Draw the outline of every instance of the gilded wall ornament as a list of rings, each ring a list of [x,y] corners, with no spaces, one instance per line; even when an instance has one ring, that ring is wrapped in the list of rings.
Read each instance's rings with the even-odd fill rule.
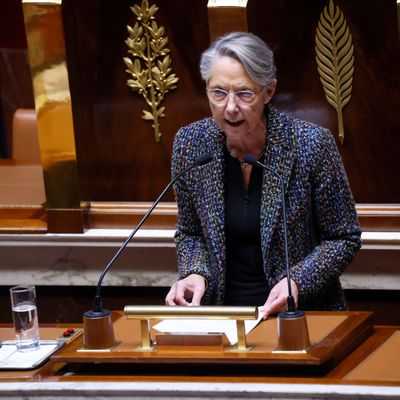
[[[338,122],[338,132],[340,143],[343,144],[344,140],[344,130],[342,110],[346,104],[348,104],[351,98],[353,76],[354,70],[354,60],[352,38],[344,16],[339,7],[334,5],[333,0],[330,0],[328,5],[321,14],[316,33],[316,59],[321,82],[325,93],[326,98],[329,104],[336,109]]]
[[[129,49],[128,52],[131,57],[124,57],[124,61],[127,68],[126,72],[131,75],[131,79],[127,79],[127,84],[132,90],[141,94],[149,107],[150,111],[143,110],[143,114],[142,118],[152,122],[156,142],[160,141],[161,134],[159,124],[159,118],[164,117],[165,107],[161,105],[165,95],[169,91],[175,89],[178,79],[174,73],[171,73],[171,60],[168,54],[169,50],[166,46],[168,42],[168,38],[163,36],[166,28],[160,26],[159,28],[154,16],[159,9],[155,4],[150,7],[147,0],[142,0],[140,8],[137,4],[130,8],[136,17],[136,21],[133,27],[128,25],[127,28],[129,35],[125,42]]]

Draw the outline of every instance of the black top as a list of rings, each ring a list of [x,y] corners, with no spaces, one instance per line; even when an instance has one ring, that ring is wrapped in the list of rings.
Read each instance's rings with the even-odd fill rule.
[[[226,281],[224,305],[256,306],[263,305],[268,297],[269,290],[263,269],[263,263],[260,232],[260,216],[262,185],[263,172],[261,168],[253,167],[251,173],[247,192],[244,188],[241,167],[239,160],[231,156],[228,151],[225,151],[225,224],[226,246]]]

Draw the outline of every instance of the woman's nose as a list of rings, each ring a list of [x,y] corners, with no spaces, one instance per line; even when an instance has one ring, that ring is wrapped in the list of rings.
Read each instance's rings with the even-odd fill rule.
[[[235,93],[229,93],[227,97],[226,111],[231,112],[236,111],[237,109],[236,96],[233,94]]]

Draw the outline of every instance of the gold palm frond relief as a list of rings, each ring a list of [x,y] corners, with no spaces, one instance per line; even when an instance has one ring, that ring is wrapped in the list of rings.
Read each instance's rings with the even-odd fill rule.
[[[316,59],[321,82],[325,93],[326,98],[329,104],[336,109],[338,122],[338,135],[341,145],[344,141],[344,129],[342,109],[348,104],[351,98],[353,76],[354,70],[354,53],[351,34],[346,21],[339,7],[334,5],[333,0],[330,0],[328,7],[325,7],[321,14],[316,33],[315,42],[316,40]]]
[[[124,61],[127,68],[126,72],[131,75],[131,79],[127,79],[127,84],[132,90],[137,92],[142,95],[145,101],[150,108],[150,111],[144,110],[142,118],[152,122],[156,142],[160,142],[161,134],[159,124],[159,118],[165,117],[165,107],[161,105],[166,93],[171,90],[176,89],[178,80],[177,76],[171,72],[171,60],[167,46],[168,38],[163,36],[166,29],[162,26],[159,27],[154,16],[159,9],[155,4],[150,7],[147,0],[142,0],[141,6],[135,5],[130,8],[136,17],[136,21],[133,27],[127,26],[129,36],[125,42],[129,49],[128,52],[132,57],[124,57]]]

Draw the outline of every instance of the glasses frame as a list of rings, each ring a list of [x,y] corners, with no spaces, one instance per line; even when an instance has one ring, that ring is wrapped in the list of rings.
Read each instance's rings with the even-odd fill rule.
[[[218,106],[223,106],[227,104],[230,96],[232,95],[234,99],[236,104],[243,106],[247,106],[252,104],[255,100],[257,96],[262,90],[266,88],[266,86],[263,86],[257,90],[247,89],[242,89],[234,92],[225,90],[220,88],[207,88],[206,91],[209,101]],[[237,94],[243,92],[250,92],[255,95],[251,100],[247,102],[242,100]],[[223,100],[217,101],[212,98],[212,93],[216,91],[222,92],[226,94],[226,96]]]

